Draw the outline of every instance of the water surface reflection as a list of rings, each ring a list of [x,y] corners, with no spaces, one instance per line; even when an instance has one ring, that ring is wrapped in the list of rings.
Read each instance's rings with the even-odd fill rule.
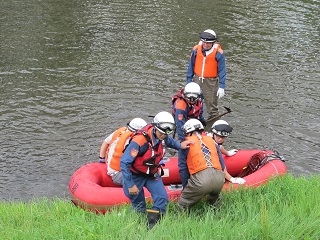
[[[68,197],[67,184],[72,173],[84,163],[97,160],[100,144],[104,136],[137,115],[145,119],[161,110],[170,110],[171,97],[185,82],[185,74],[191,49],[198,40],[198,33],[207,28],[214,28],[227,56],[227,82],[226,95],[219,105],[232,107],[233,113],[224,117],[234,128],[234,134],[229,138],[227,147],[246,148],[265,148],[277,150],[286,157],[289,171],[295,175],[319,173],[320,169],[318,160],[319,146],[319,75],[319,4],[311,1],[242,1],[213,2],[210,8],[205,1],[138,1],[125,1],[121,0],[105,3],[98,1],[51,1],[44,3],[32,0],[27,2],[19,1],[6,2],[0,11],[2,31],[0,38],[2,53],[0,59],[0,127],[0,190],[2,199],[15,199],[28,200],[34,197]]]

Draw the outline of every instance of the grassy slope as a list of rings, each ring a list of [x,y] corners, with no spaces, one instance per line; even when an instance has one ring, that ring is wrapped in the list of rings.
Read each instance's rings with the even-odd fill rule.
[[[39,199],[30,203],[16,202],[0,202],[0,239],[158,239],[257,239],[320,239],[320,202],[319,198],[320,188],[320,176],[302,177],[296,178],[291,175],[287,175],[282,178],[278,178],[257,189],[242,189],[224,194],[223,204],[219,210],[215,210],[207,205],[204,200],[194,207],[189,214],[185,213],[179,213],[177,207],[173,202],[169,204],[167,213],[159,224],[150,231],[146,231],[146,216],[131,212],[128,204],[104,215],[97,215],[83,210],[76,207],[67,200],[59,199],[52,201],[45,199]]]

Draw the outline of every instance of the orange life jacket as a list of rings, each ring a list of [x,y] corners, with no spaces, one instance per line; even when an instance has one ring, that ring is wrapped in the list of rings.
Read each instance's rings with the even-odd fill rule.
[[[149,177],[154,177],[154,175],[158,170],[159,166],[161,168],[160,162],[163,157],[164,152],[163,150],[162,141],[159,142],[157,149],[154,145],[152,138],[153,125],[149,124],[144,128],[136,132],[132,139],[134,141],[140,145],[141,146],[147,142],[148,144],[148,150],[141,156],[137,156],[132,164],[130,168],[131,172],[141,175],[145,175]]]
[[[194,46],[194,49],[197,49],[197,54],[195,60],[195,62],[194,71],[197,76],[205,78],[216,78],[218,75],[218,63],[216,59],[216,54],[218,50],[220,53],[224,53],[220,45],[216,43],[215,43],[212,48],[213,51],[207,56],[204,56],[202,52],[202,45],[198,45]]]
[[[134,133],[131,131],[126,128],[128,127],[121,127],[114,133],[109,145],[107,152],[107,154],[108,154],[110,150],[110,146],[113,146],[111,145],[116,144],[114,150],[110,159],[109,160],[109,155],[105,155],[108,157],[107,162],[108,165],[113,169],[117,171],[120,171],[120,159],[122,155],[125,148],[125,144],[128,139],[131,138]]]
[[[202,151],[201,142],[198,136],[191,136],[186,138],[186,140],[192,140],[196,143],[190,145],[189,152],[187,156],[187,164],[189,172],[191,175],[207,168],[208,168],[204,155]],[[218,170],[222,170],[218,155],[217,150],[215,143],[211,137],[207,136],[202,136],[202,141],[207,148],[209,149],[211,158],[212,167],[218,169]]]

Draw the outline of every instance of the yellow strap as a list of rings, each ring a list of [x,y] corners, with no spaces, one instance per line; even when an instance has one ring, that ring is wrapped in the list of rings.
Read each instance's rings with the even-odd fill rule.
[[[147,212],[158,213],[160,212],[158,210],[148,209]]]

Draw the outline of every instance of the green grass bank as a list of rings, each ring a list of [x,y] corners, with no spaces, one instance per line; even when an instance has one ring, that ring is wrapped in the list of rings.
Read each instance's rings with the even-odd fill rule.
[[[264,186],[254,189],[241,189],[223,194],[223,204],[218,210],[212,209],[204,200],[191,209],[190,213],[180,213],[175,203],[169,204],[167,213],[158,225],[148,232],[146,228],[146,216],[130,211],[130,205],[126,205],[116,208],[105,215],[97,215],[75,207],[70,200],[60,199],[51,200],[45,199],[38,199],[28,203],[20,202],[9,202],[1,201],[0,206],[0,239],[82,239],[131,239],[153,239],[157,240],[168,239],[230,239],[234,240],[253,239],[271,239],[275,240],[282,239],[320,239],[320,174],[306,177],[295,177],[289,174],[281,178],[276,178]]]

